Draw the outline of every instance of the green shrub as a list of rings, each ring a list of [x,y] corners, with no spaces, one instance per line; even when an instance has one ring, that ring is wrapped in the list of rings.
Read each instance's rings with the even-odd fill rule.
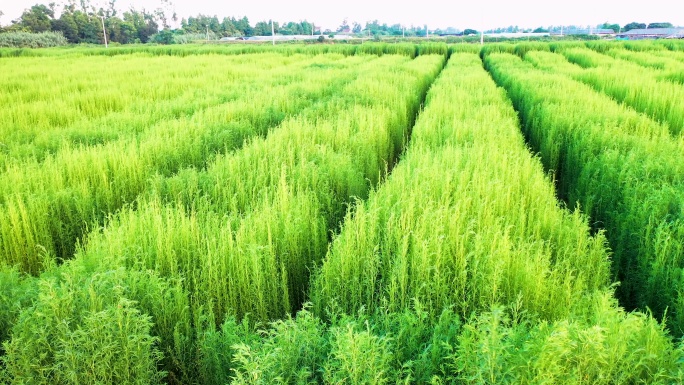
[[[262,339],[249,344],[242,342],[233,346],[235,353],[233,360],[235,365],[233,369],[234,378],[231,384],[273,384],[277,383],[294,384],[322,383],[320,370],[329,349],[325,333],[326,331],[320,319],[316,318],[307,309],[298,313],[296,318],[288,318],[271,323],[268,329],[262,332]]]
[[[17,320],[22,310],[30,306],[37,296],[37,279],[33,277],[19,273],[16,268],[10,268],[0,265],[0,357],[5,353],[2,344],[10,338],[10,332]]]
[[[331,328],[330,344],[331,348],[328,359],[323,368],[323,378],[326,383],[335,384],[346,384],[353,385],[370,384],[377,385],[390,383],[394,373],[391,366],[392,359],[390,338],[375,335],[370,328],[369,324],[363,325],[357,325],[353,321]]]
[[[0,47],[29,48],[42,48],[63,46],[68,44],[67,39],[63,36],[61,32],[44,32],[40,33],[18,32],[5,32],[0,34]]]
[[[548,323],[512,317],[506,309],[497,307],[470,320],[463,328],[463,332],[458,338],[458,344],[451,356],[453,373],[463,384],[534,383],[575,384],[662,384],[681,383],[683,374],[681,368],[682,347],[673,347],[671,339],[664,333],[663,326],[649,316],[638,313],[628,314],[618,308],[609,293],[596,298],[585,314],[577,314],[565,320]]]
[[[24,308],[12,330],[11,340],[5,344],[6,355],[3,359],[9,380],[13,383],[52,384],[160,384],[164,374],[156,369],[163,356],[157,345],[160,338],[151,336],[153,324],[150,316],[140,312],[136,303],[128,298],[126,281],[131,277],[125,270],[118,270],[94,275],[85,279],[76,275],[63,275],[61,283],[54,279],[42,279],[38,285],[39,295],[33,306]]]

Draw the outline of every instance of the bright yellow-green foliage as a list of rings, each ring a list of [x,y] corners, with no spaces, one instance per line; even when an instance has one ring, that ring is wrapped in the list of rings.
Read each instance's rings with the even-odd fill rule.
[[[561,51],[570,61],[584,67],[585,71],[573,71],[574,78],[592,86],[596,90],[604,92],[619,101],[667,125],[673,136],[680,136],[684,129],[684,88],[681,84],[670,82],[667,78],[668,74],[656,69],[646,68],[622,59],[616,59],[590,50],[586,48],[575,48]]]
[[[659,323],[643,315],[625,315],[606,291],[609,265],[602,235],[589,236],[589,227],[582,217],[560,208],[554,196],[551,182],[544,176],[541,164],[526,151],[516,118],[502,91],[496,88],[475,55],[454,55],[428,95],[426,107],[417,121],[408,152],[385,183],[346,220],[312,285],[311,296],[317,309],[329,307],[352,313],[368,309],[399,312],[416,305],[436,319],[445,307],[472,319],[465,325],[445,378],[457,378],[464,383],[537,383],[545,381],[568,384],[597,383],[651,383],[675,380],[678,352],[671,349],[669,340]],[[631,353],[642,348],[650,351],[638,357]]]
[[[312,290],[314,302],[320,311],[333,304],[352,314],[363,307],[371,310],[381,305],[398,312],[418,299],[435,316],[445,307],[454,306],[457,313],[465,317],[488,308],[493,303],[511,304],[520,298],[527,311],[553,318],[567,314],[586,293],[607,287],[609,269],[602,236],[590,238],[588,227],[581,218],[559,208],[551,184],[543,174],[541,165],[526,151],[512,108],[504,103],[505,95],[494,86],[475,55],[452,60],[430,92],[426,107],[414,129],[410,148],[406,156],[384,185],[346,221],[340,235],[335,241]]]
[[[356,57],[346,58],[340,55],[308,57],[295,55],[287,57],[271,54],[242,56],[214,57],[215,65],[211,68],[211,56],[179,63],[185,69],[176,75],[187,82],[156,78],[157,88],[169,89],[168,94],[181,96],[181,104],[171,103],[167,111],[149,118],[144,110],[137,111],[134,105],[128,113],[142,121],[140,133],[93,145],[69,143],[69,135],[55,153],[43,159],[33,157],[24,160],[10,161],[0,176],[0,260],[21,266],[22,270],[33,273],[40,272],[46,259],[66,259],[73,255],[76,242],[88,228],[102,222],[105,216],[134,201],[147,187],[149,178],[157,174],[169,175],[186,166],[202,167],[218,153],[237,149],[250,137],[262,135],[289,115],[298,113],[318,100],[331,97],[351,75],[331,76],[344,68],[352,68],[363,59]],[[129,72],[135,72],[137,67],[154,64],[155,59],[140,58],[129,65],[122,63]],[[90,114],[67,109],[75,117],[72,121],[88,121]],[[102,124],[102,119],[95,117],[88,124]],[[96,57],[85,61],[101,61],[112,59]],[[125,83],[125,72],[116,79]],[[155,104],[157,98],[153,95],[148,103]],[[99,115],[107,117],[107,113],[95,109]],[[182,100],[188,98],[192,101],[187,106]],[[204,70],[196,68],[204,60]],[[129,98],[124,91],[121,101]]]
[[[355,198],[366,196],[368,190],[394,161],[404,145],[412,117],[419,107],[423,94],[439,69],[443,58],[436,56],[422,56],[414,60],[394,56],[369,61],[358,68],[359,77],[339,90],[339,94],[311,112],[286,120],[265,139],[254,141],[237,153],[219,157],[204,171],[183,173],[162,183],[173,187],[160,198],[173,202],[176,188],[196,192],[179,204],[161,205],[158,196],[141,200],[135,210],[126,210],[107,227],[102,235],[95,233],[88,241],[84,256],[110,266],[122,265],[156,270],[164,276],[183,278],[193,299],[202,304],[213,302],[213,310],[219,319],[231,312],[240,316],[249,313],[256,319],[265,320],[283,316],[301,306],[308,283],[308,270],[325,254],[329,234],[343,217],[346,205]]]
[[[608,61],[616,73],[632,66],[650,76],[644,84],[676,82],[678,42],[638,43],[594,42],[459,45],[366,43],[362,44],[151,46],[0,51],[0,160],[0,384],[392,384],[397,383],[538,384],[668,384],[684,382],[684,347],[667,333],[684,328],[684,287],[682,276],[682,182],[682,137],[572,78],[599,71],[570,63],[560,51]],[[620,305],[653,309],[666,323],[639,312],[625,313],[614,296],[612,280],[619,280]],[[623,48],[640,51],[635,63],[613,57],[630,55]],[[530,154],[525,139],[541,157]]]
[[[524,131],[532,146],[540,152],[545,166],[556,175],[559,195],[573,206],[579,204],[581,209],[591,217],[594,227],[605,229],[612,249],[615,280],[620,281],[618,296],[627,308],[652,309],[659,316],[667,315],[670,327],[679,335],[684,329],[684,309],[682,272],[684,253],[684,163],[678,154],[684,153],[684,141],[670,136],[665,127],[565,76],[539,70],[511,55],[493,55],[486,58],[487,67],[498,83],[506,88],[524,123]],[[539,62],[551,54],[537,53],[535,61]]]

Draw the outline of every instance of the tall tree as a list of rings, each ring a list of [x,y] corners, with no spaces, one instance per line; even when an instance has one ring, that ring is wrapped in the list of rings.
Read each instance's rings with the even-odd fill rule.
[[[648,29],[657,28],[673,28],[673,24],[668,22],[663,22],[665,23],[650,23],[647,27]]]
[[[256,23],[253,30],[253,36],[271,36],[272,32],[271,21],[261,21]],[[279,31],[279,23],[273,21],[273,29],[277,34]]]
[[[54,10],[47,6],[42,4],[37,4],[23,12],[20,18],[19,23],[23,28],[31,32],[35,32],[36,33],[50,31],[52,26],[52,21],[54,18]],[[54,3],[50,4],[54,7]]]
[[[238,30],[242,33],[243,36],[253,36],[254,34],[252,27],[251,27],[248,19],[245,15],[242,19],[234,21],[234,24]]]
[[[361,32],[362,30],[362,25],[357,22],[353,22],[352,32],[357,34]]]
[[[611,29],[616,33],[620,32],[621,28],[619,25],[620,24],[610,24],[607,22],[605,22],[605,23],[599,26],[599,28],[604,29]]]
[[[158,32],[158,25],[153,14],[151,14],[144,10],[138,11],[134,9],[130,9],[129,11],[124,13],[124,17],[123,21],[130,23],[135,29],[137,37],[135,38],[142,43],[147,43],[152,35]]]
[[[162,27],[165,29],[169,29],[170,27],[169,21],[177,22],[177,16],[174,9],[174,6],[171,0],[160,0],[160,6],[156,8],[153,12],[157,21],[161,23]]]
[[[53,21],[53,30],[62,32],[62,33],[69,43],[75,44],[80,43],[78,26],[74,18],[73,10],[65,6],[65,7],[59,19]]]
[[[341,32],[346,33],[351,31],[351,28],[348,23],[348,19],[346,18],[345,18],[342,23],[337,29],[336,32]]]
[[[76,24],[78,29],[79,43],[101,44],[103,40],[102,29],[99,19],[92,14],[90,14],[81,10],[76,10],[73,14],[74,21]]]
[[[624,32],[635,29],[644,29],[648,26],[647,25],[643,23],[632,22],[630,23],[625,25],[622,29],[623,33]]]
[[[236,28],[233,22],[230,18],[226,17],[224,17],[220,25],[220,34],[223,36],[239,36],[242,34]]]

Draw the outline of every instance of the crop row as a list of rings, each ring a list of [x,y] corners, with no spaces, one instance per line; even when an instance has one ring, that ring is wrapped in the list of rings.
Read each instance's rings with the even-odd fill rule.
[[[185,117],[211,106],[228,102],[255,90],[255,79],[259,77],[293,81],[304,73],[301,62],[307,61],[301,56],[285,58],[275,53],[240,57],[226,57],[221,61],[206,55],[184,58],[152,58],[135,55],[110,58],[95,57],[89,58],[62,57],[53,59],[56,63],[48,68],[42,59],[22,58],[3,61],[0,82],[6,90],[0,97],[0,101],[6,106],[0,113],[2,145],[0,163],[3,169],[9,164],[20,163],[31,158],[41,160],[67,146],[102,144],[119,138],[143,135],[148,128],[162,121]]]
[[[155,175],[171,175],[183,167],[203,167],[215,154],[241,147],[246,139],[264,134],[288,116],[302,112],[322,99],[331,98],[340,87],[355,77],[355,65],[373,57],[355,57],[349,58],[333,55],[317,57],[311,61],[302,61],[289,71],[300,75],[287,77],[292,82],[283,82],[281,70],[277,69],[271,76],[254,76],[250,88],[244,87],[243,97],[251,100],[235,99],[201,108],[191,115],[158,122],[138,138],[126,137],[102,145],[74,147],[40,161],[21,162],[6,169],[0,176],[0,253],[4,263],[20,265],[23,271],[38,273],[46,261],[71,258],[77,241],[88,228],[102,222],[109,213],[113,213],[126,204],[131,203],[147,188],[149,179]]]
[[[179,56],[184,57],[194,55],[240,55],[264,53],[277,53],[285,55],[295,55],[299,54],[312,55],[342,54],[346,56],[351,56],[357,54],[373,54],[377,55],[390,54],[398,54],[412,57],[425,54],[439,54],[446,55],[448,51],[447,43],[426,42],[418,44],[410,43],[385,43],[367,42],[363,44],[281,44],[275,46],[260,44],[213,44],[191,45],[156,46],[137,45],[106,48],[61,48],[37,50],[0,48],[0,57],[35,57],[84,56],[115,56],[137,54],[149,56]]]
[[[668,324],[676,334],[681,334],[684,323],[684,306],[682,272],[684,229],[683,195],[684,165],[678,155],[684,150],[682,141],[673,140],[665,127],[615,102],[606,96],[561,74],[540,70],[512,55],[497,54],[486,57],[486,65],[496,81],[506,89],[521,117],[524,131],[533,148],[540,152],[545,167],[554,172],[559,194],[571,206],[577,205],[590,216],[595,229],[605,229],[613,254],[614,279],[620,282],[617,292],[622,304],[628,308],[650,309],[661,318],[667,313]],[[556,55],[545,53],[529,53],[526,57],[535,62],[558,59]]]
[[[348,204],[367,195],[369,190],[396,160],[404,145],[425,93],[443,64],[444,56],[422,56],[414,60],[399,55],[366,61],[355,68],[356,79],[337,89],[338,93],[317,107],[285,120],[264,139],[255,139],[239,151],[219,156],[204,170],[189,170],[169,180],[186,182],[191,189],[193,180],[207,181],[194,187],[199,193],[191,202],[166,202],[153,191],[140,198],[136,205],[111,218],[104,230],[93,232],[75,260],[63,266],[57,283],[50,281],[51,272],[47,272],[39,285],[39,300],[55,293],[50,310],[20,312],[7,349],[7,364],[10,375],[17,379],[32,376],[48,383],[52,378],[43,372],[64,365],[64,347],[57,343],[49,343],[47,348],[38,341],[58,341],[89,325],[91,312],[99,312],[105,320],[128,316],[141,329],[132,334],[155,336],[164,355],[163,366],[172,378],[186,382],[205,376],[196,345],[202,341],[202,333],[211,330],[227,316],[235,315],[241,318],[248,314],[255,320],[277,319],[299,308],[307,292],[309,270],[325,253],[332,230],[343,217]],[[141,368],[129,368],[145,378],[152,379],[144,370],[155,364],[152,344],[140,342],[149,355]],[[138,291],[140,277],[148,276],[153,285],[158,276],[169,282],[170,287],[151,286],[147,295]],[[69,328],[60,328],[42,315],[65,312],[72,321]],[[70,298],[82,298],[82,290],[91,290],[93,302],[71,307]],[[107,292],[115,279],[124,280],[118,294]],[[44,360],[37,365],[31,362],[31,355],[43,351]],[[232,209],[220,197],[245,203]],[[139,305],[127,303],[119,305],[121,298],[134,299]],[[151,316],[146,324],[136,308]],[[30,325],[46,325],[38,329]]]
[[[590,237],[588,225],[581,215],[560,208],[551,182],[545,177],[540,162],[528,152],[517,124],[517,119],[503,91],[496,88],[474,54],[454,54],[438,82],[432,87],[425,108],[415,127],[408,152],[386,181],[365,203],[347,217],[312,285],[311,295],[315,310],[321,315],[330,307],[352,315],[362,311],[402,312],[414,306],[429,314],[427,322],[436,322],[446,308],[468,321],[461,330],[450,376],[466,383],[536,383],[542,379],[555,383],[568,383],[582,372],[587,383],[649,380],[648,370],[630,370],[634,365],[675,370],[674,361],[634,361],[626,351],[659,347],[652,353],[664,359],[669,340],[655,323],[638,315],[625,316],[608,300],[609,264],[602,233]],[[593,336],[593,354],[576,347],[596,328],[602,331]],[[659,342],[648,348],[643,340],[655,332]],[[417,382],[428,382],[432,373],[422,373]],[[620,340],[628,328],[635,338]],[[598,358],[604,353],[612,356],[608,362]]]
[[[684,144],[661,125],[570,78],[585,71],[541,44],[493,45],[482,51],[489,76],[472,45],[453,46],[445,68],[445,45],[425,46],[421,55],[410,54],[409,44],[390,51],[381,44],[359,46],[372,55],[287,56],[293,52],[208,59],[234,61],[229,81],[207,88],[211,95],[179,114],[188,89],[169,96],[158,120],[147,118],[143,103],[123,103],[142,119],[138,128],[103,139],[102,144],[65,144],[40,159],[15,159],[0,178],[0,383],[66,384],[99,383],[179,384],[314,383],[596,383],[682,383],[683,345],[676,345],[663,325],[646,313],[622,311],[614,297],[613,279],[621,280],[620,297],[629,307],[654,308],[658,317],[674,308],[674,331],[684,328],[682,257],[682,165],[676,162]],[[55,135],[83,124],[85,135],[93,135],[86,118],[51,128]],[[575,211],[560,204],[544,167],[553,171],[558,193]],[[523,123],[523,132],[542,159],[529,153],[511,99]],[[105,111],[91,122],[115,121],[120,112]],[[130,60],[149,60],[137,52]]]
[[[586,49],[574,48],[560,52],[571,62],[583,67],[584,71],[576,71],[572,74],[574,78],[590,85],[595,89],[608,95],[653,118],[667,125],[674,136],[679,136],[684,128],[684,88],[679,84],[660,79],[662,72],[657,70],[640,66],[621,59],[617,59]]]

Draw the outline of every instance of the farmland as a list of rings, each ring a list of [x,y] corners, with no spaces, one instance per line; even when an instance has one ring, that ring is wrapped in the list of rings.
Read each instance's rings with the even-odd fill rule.
[[[410,44],[138,47],[0,50],[0,318],[0,384],[267,384],[276,383],[383,384],[389,383],[478,384],[667,384],[684,382],[684,104],[684,45],[677,42],[601,42],[469,44]]]

